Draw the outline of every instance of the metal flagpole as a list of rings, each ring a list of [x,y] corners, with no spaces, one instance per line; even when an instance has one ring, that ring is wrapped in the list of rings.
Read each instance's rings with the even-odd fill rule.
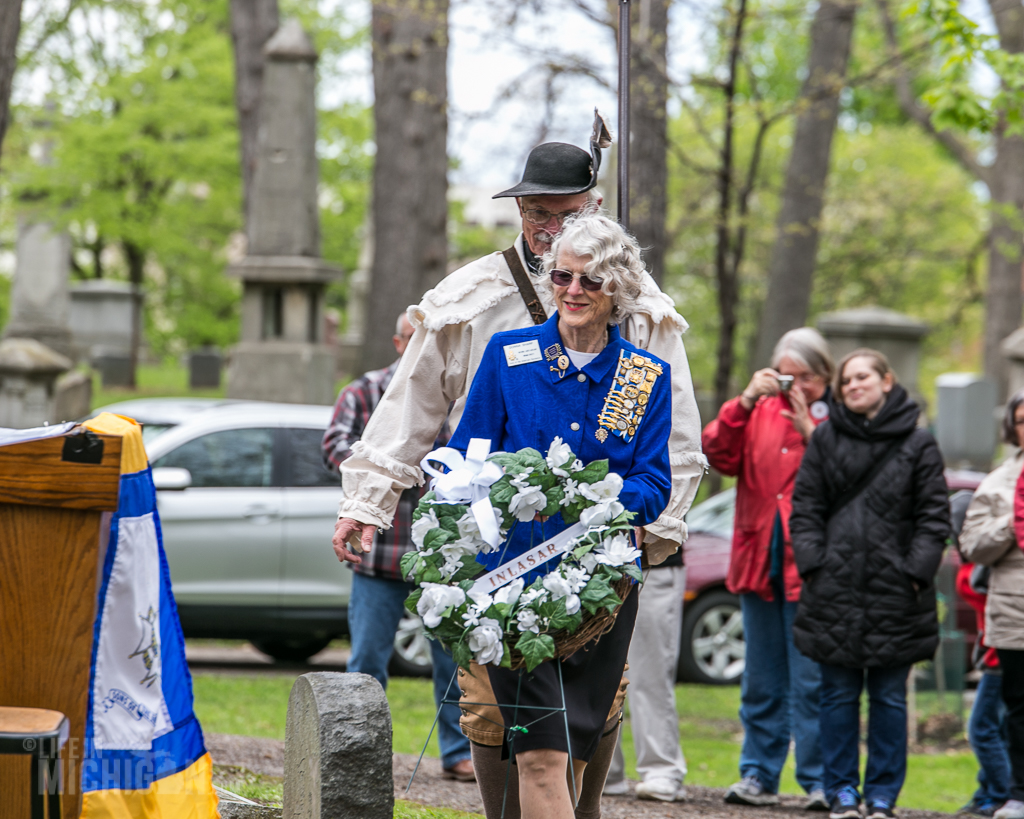
[[[619,127],[618,152],[618,220],[622,226],[629,229],[629,138],[630,133],[629,104],[630,42],[631,25],[630,10],[630,0],[619,0],[619,70],[618,97],[619,109],[618,113]]]

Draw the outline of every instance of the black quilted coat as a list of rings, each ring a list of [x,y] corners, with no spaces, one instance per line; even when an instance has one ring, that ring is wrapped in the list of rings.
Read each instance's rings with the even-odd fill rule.
[[[804,581],[794,626],[794,641],[799,650],[813,660],[827,664],[854,668],[903,666],[932,657],[939,640],[934,579],[950,529],[948,500],[941,455],[932,434],[916,426],[919,410],[898,384],[877,416],[870,421],[833,401],[830,418],[814,431],[796,480],[790,526],[795,562]],[[866,489],[829,517],[833,503],[871,471],[896,439],[904,438],[898,450]]]

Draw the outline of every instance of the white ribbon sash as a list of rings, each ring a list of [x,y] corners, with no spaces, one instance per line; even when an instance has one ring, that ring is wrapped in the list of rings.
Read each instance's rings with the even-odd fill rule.
[[[490,452],[490,440],[475,438],[470,440],[465,457],[458,450],[445,446],[430,452],[421,462],[421,467],[425,473],[432,475],[431,488],[436,494],[436,502],[454,504],[468,504],[483,539],[493,548],[499,547],[502,540],[489,497],[490,486],[504,475],[500,466],[486,460]],[[449,468],[446,474],[432,466],[429,461],[439,462]]]
[[[537,546],[510,560],[475,581],[469,595],[479,592],[490,594],[524,574],[539,567],[549,560],[565,553],[573,539],[587,533],[587,527],[577,523],[567,529]]]

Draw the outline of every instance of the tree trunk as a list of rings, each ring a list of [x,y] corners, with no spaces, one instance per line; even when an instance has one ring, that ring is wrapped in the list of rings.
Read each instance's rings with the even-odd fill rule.
[[[446,218],[447,214],[447,78],[446,73],[448,0],[386,0],[372,4],[372,49],[375,102],[376,151],[372,201],[374,251],[363,353],[363,370],[385,367],[396,356],[391,341],[397,316],[445,275],[447,260]]]
[[[723,140],[720,152],[718,174],[718,195],[719,201],[716,231],[716,254],[715,265],[720,322],[716,370],[714,378],[715,400],[715,412],[729,398],[731,377],[735,356],[735,334],[738,321],[737,308],[739,300],[738,267],[734,262],[734,249],[731,227],[732,202],[734,195],[734,158],[733,153],[735,101],[739,61],[742,51],[742,40],[747,7],[746,0],[739,0],[733,25],[727,78],[723,84],[724,106]]]
[[[257,155],[257,147],[259,108],[264,67],[263,47],[279,26],[279,12],[277,0],[230,0],[231,34],[234,47],[235,77],[235,96],[239,128],[243,191],[243,211],[248,225],[249,199]]]
[[[129,281],[132,286],[132,305],[130,335],[130,364],[129,387],[136,388],[137,384],[137,372],[139,352],[141,345],[141,331],[143,286],[146,256],[145,251],[131,242],[123,241],[123,248],[128,266],[129,276]]]
[[[667,35],[669,0],[636,0],[632,3],[633,27],[631,41],[631,92],[630,99],[631,137],[630,227],[644,251],[644,257],[651,274],[659,284],[663,281],[666,248],[667,122],[668,81],[667,74]]]
[[[856,0],[822,0],[812,24],[808,76],[801,93],[794,137],[769,269],[768,291],[762,313],[754,364],[755,368],[765,366],[778,339],[789,330],[804,325],[807,318],[831,148],[841,90],[844,86],[856,13]]]
[[[9,118],[9,103],[11,94],[13,77],[17,64],[17,44],[20,31],[22,0],[1,0],[0,5],[0,148],[7,129]]]
[[[996,134],[996,158],[990,177],[992,224],[989,236],[989,260],[984,347],[985,373],[997,383],[1000,402],[1007,398],[1008,372],[1000,347],[1002,340],[1020,326],[1022,305],[1022,257],[1024,230],[1024,138],[1018,135],[1006,136],[1004,122]],[[994,2],[990,1],[990,7],[997,26],[1001,48],[1011,54],[1024,54],[1024,9],[1020,2]]]

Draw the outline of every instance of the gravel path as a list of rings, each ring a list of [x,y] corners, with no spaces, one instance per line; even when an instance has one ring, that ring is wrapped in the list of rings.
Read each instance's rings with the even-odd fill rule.
[[[688,801],[677,803],[642,802],[633,797],[631,784],[631,795],[621,797],[605,797],[602,803],[602,819],[651,819],[663,817],[700,817],[708,819],[825,819],[826,813],[807,813],[802,809],[803,799],[798,796],[783,796],[779,807],[757,808],[728,805],[723,802],[724,789],[688,786]],[[394,761],[395,796],[427,805],[455,809],[473,813],[482,813],[482,803],[475,783],[462,783],[443,779],[439,760],[425,758],[408,793],[405,789],[416,762],[414,755],[395,754]],[[268,776],[282,777],[284,772],[284,741],[220,734],[208,734],[205,742],[215,765],[240,767]],[[897,814],[904,819],[944,819],[948,814],[918,810],[900,809]]]

